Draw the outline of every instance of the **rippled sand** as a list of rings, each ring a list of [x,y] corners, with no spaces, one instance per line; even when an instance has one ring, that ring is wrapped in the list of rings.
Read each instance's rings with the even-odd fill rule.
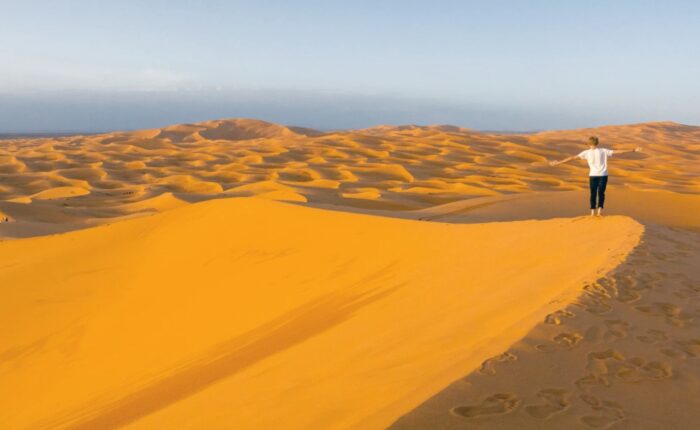
[[[250,120],[225,120],[167,127],[162,129],[88,136],[2,141],[0,148],[0,210],[17,222],[12,226],[0,226],[0,236],[26,236],[35,231],[60,231],[145,213],[159,211],[208,198],[235,196],[259,196],[273,199],[360,208],[400,210],[417,209],[477,197],[495,197],[543,191],[587,190],[587,180],[582,161],[551,168],[545,161],[580,152],[588,135],[599,134],[604,146],[626,149],[641,145],[646,153],[622,156],[612,161],[610,189],[661,190],[687,194],[700,194],[700,178],[696,167],[700,159],[700,128],[670,123],[657,123],[521,135],[481,133],[449,126],[378,127],[362,130],[325,133]],[[579,208],[585,213],[585,198]]]

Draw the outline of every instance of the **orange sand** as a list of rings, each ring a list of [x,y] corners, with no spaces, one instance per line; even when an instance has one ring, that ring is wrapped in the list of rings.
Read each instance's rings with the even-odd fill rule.
[[[0,221],[0,239],[0,406],[0,421],[8,428],[384,428],[392,424],[397,428],[676,428],[697,418],[695,397],[679,393],[700,391],[698,306],[699,180],[695,166],[700,156],[700,128],[663,123],[523,135],[496,135],[445,126],[377,127],[365,130],[325,133],[249,120],[231,120],[104,135],[0,142]],[[586,218],[585,169],[580,163],[550,168],[545,161],[578,152],[586,136],[596,133],[615,147],[645,146],[646,153],[612,159],[608,211],[640,220],[646,227],[627,217]],[[670,402],[653,402],[655,392],[664,393]]]
[[[467,199],[508,197],[536,192],[587,190],[586,169],[583,160],[551,168],[546,161],[580,152],[589,134],[599,134],[603,145],[624,149],[642,146],[645,152],[612,159],[609,210],[618,208],[613,192],[658,190],[693,196],[700,194],[700,178],[696,167],[700,160],[700,128],[672,123],[656,123],[520,135],[510,134],[489,134],[448,126],[377,127],[363,130],[322,133],[311,130],[286,127],[255,120],[214,121],[142,131],[28,140],[21,139],[0,141],[0,211],[15,219],[13,224],[0,224],[0,237],[22,237],[81,228],[118,219],[161,211],[189,202],[218,197],[251,196],[347,208],[389,210],[421,209]],[[586,213],[587,203],[584,197],[577,205],[568,205],[566,215]]]

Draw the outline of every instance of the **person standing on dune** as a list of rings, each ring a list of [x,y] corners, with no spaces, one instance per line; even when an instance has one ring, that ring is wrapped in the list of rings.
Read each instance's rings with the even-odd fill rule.
[[[589,149],[583,151],[575,156],[571,156],[562,160],[549,162],[550,167],[565,163],[578,158],[587,160],[589,167],[589,179],[591,216],[601,216],[605,201],[605,192],[608,180],[608,158],[614,155],[619,155],[632,152],[641,152],[643,148],[637,147],[632,150],[619,151],[619,150],[614,151],[610,149],[598,147],[599,143],[598,137],[593,136],[588,139]]]

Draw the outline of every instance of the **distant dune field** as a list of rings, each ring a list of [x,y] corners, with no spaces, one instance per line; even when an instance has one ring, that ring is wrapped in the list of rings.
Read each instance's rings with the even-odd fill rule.
[[[15,224],[0,225],[0,238],[32,235],[37,231],[61,231],[158,211],[189,202],[218,197],[258,196],[272,199],[368,209],[410,210],[426,208],[455,201],[485,197],[500,197],[538,192],[588,190],[583,163],[572,163],[554,168],[547,165],[546,160],[580,152],[589,134],[599,135],[604,145],[626,149],[641,145],[646,152],[613,160],[611,192],[660,190],[693,195],[700,193],[700,178],[696,167],[700,160],[700,128],[664,122],[605,128],[529,134],[487,134],[450,126],[384,126],[367,129],[326,133],[251,120],[239,119],[171,126],[161,129],[98,135],[3,141],[0,150],[0,211],[15,219]],[[574,213],[586,213],[585,197]],[[611,209],[617,211],[612,198]]]
[[[0,141],[0,428],[285,429],[542,429],[546,428],[635,429],[693,428],[700,416],[700,128],[665,122],[525,134],[484,133],[451,126],[383,126],[360,130],[322,132],[243,118],[172,126],[156,130]],[[606,217],[587,217],[587,170],[582,161],[551,168],[546,161],[581,152],[589,135],[601,136],[602,146],[622,149],[643,146],[643,153],[612,157]]]

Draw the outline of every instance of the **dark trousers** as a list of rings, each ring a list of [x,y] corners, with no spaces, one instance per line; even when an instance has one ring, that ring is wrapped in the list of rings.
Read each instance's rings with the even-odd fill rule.
[[[605,196],[605,192],[608,180],[608,176],[589,176],[590,198],[590,209],[596,209],[597,207],[604,208]],[[597,198],[597,204],[595,203]]]

